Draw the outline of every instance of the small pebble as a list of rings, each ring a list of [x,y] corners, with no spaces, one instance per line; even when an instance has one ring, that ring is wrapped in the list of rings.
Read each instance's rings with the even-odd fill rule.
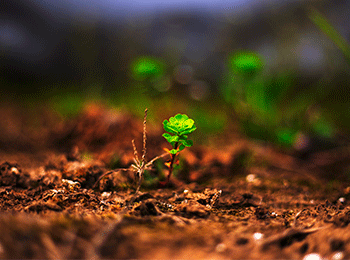
[[[15,167],[13,167],[9,170],[14,174],[19,174],[19,170]]]
[[[336,252],[332,257],[331,259],[334,260],[340,260],[344,259],[344,253],[342,252]]]
[[[253,185],[258,186],[262,183],[261,182],[259,178],[257,178],[255,174],[250,174],[246,176],[246,180],[248,183],[252,183]]]
[[[253,234],[253,238],[257,241],[263,238],[263,234],[258,232],[257,232]]]
[[[72,190],[72,191],[76,189],[81,187],[81,186],[79,182],[66,179],[62,179],[62,182],[64,186],[70,190]]]
[[[216,252],[221,253],[225,251],[227,247],[226,244],[222,243],[219,243],[216,247],[216,249],[215,247]]]
[[[112,192],[104,192],[100,195],[104,198],[106,198],[110,197],[111,193]]]
[[[312,254],[305,255],[303,259],[304,260],[321,260],[322,258],[319,254],[315,253],[310,253]]]
[[[339,202],[343,204],[345,202],[345,198],[344,197],[340,197],[338,200]]]
[[[279,215],[277,213],[273,212],[269,215],[271,215],[271,217],[277,217]]]
[[[246,176],[246,181],[250,183],[255,181],[256,178],[255,174],[250,174]]]

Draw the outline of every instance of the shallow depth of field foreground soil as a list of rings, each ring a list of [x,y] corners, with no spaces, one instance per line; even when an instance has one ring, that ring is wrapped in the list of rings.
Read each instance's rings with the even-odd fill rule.
[[[314,253],[323,258],[334,259],[350,259],[350,183],[342,173],[348,164],[349,152],[345,147],[313,153],[303,159],[267,145],[258,144],[232,134],[216,138],[216,147],[196,145],[180,153],[181,169],[169,185],[162,187],[158,179],[162,171],[166,174],[163,160],[155,163],[154,171],[148,173],[138,194],[135,194],[134,172],[117,171],[105,176],[94,186],[100,176],[113,168],[128,168],[133,161],[132,138],[141,152],[142,120],[126,114],[114,112],[95,106],[89,106],[79,117],[63,122],[50,115],[41,115],[41,121],[35,122],[36,129],[21,124],[25,118],[20,112],[6,108],[1,112],[0,195],[0,258],[104,259],[108,258],[189,259],[244,259],[300,259]],[[168,146],[161,136],[161,129],[151,124],[148,128],[147,160],[163,153],[162,149]]]

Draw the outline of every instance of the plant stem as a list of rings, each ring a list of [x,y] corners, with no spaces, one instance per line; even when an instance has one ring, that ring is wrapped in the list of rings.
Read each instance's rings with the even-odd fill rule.
[[[173,169],[176,156],[178,153],[174,154],[171,154],[171,158],[169,168],[169,172],[168,174],[166,183],[169,183],[171,174],[172,174]],[[179,144],[177,141],[174,146],[174,149],[177,149]]]

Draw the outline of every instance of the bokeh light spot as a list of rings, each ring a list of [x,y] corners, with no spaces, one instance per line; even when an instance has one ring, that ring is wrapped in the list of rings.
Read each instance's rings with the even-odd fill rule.
[[[174,70],[174,77],[177,82],[181,84],[186,85],[190,84],[193,80],[193,71],[194,73],[192,66],[188,65],[178,65]]]
[[[208,96],[209,88],[208,84],[204,81],[199,80],[195,80],[189,87],[189,91],[191,98],[192,98],[199,101],[204,99]]]

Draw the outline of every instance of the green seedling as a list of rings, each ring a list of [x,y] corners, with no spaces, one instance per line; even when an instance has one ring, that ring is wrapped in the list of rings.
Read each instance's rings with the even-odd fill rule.
[[[169,172],[167,178],[167,184],[174,168],[175,160],[176,156],[186,147],[191,147],[194,143],[188,139],[187,135],[193,132],[197,128],[194,124],[194,120],[189,119],[187,115],[178,114],[174,117],[172,117],[168,120],[164,120],[163,124],[165,131],[170,133],[164,133],[163,136],[174,148],[171,150],[167,150],[167,152],[161,155],[156,157],[149,161],[146,160],[146,143],[147,141],[146,130],[147,108],[145,112],[143,124],[143,145],[142,154],[141,158],[139,158],[134,139],[132,140],[132,144],[134,152],[134,163],[128,168],[120,168],[109,171],[101,175],[92,188],[96,187],[100,180],[106,176],[119,171],[133,171],[135,174],[135,179],[138,179],[137,190],[136,188],[135,197],[138,192],[140,188],[145,171],[152,170],[152,166],[155,161],[170,154],[170,161],[166,164],[169,168]]]
[[[166,165],[168,166],[169,170],[166,183],[168,183],[173,170],[176,157],[179,153],[181,151],[187,147],[192,147],[193,143],[190,139],[189,141],[187,135],[191,133],[197,129],[194,123],[194,120],[190,119],[187,115],[183,114],[178,114],[168,120],[163,121],[164,130],[169,133],[164,133],[162,136],[172,145],[173,149],[167,151],[171,157],[170,161]]]

